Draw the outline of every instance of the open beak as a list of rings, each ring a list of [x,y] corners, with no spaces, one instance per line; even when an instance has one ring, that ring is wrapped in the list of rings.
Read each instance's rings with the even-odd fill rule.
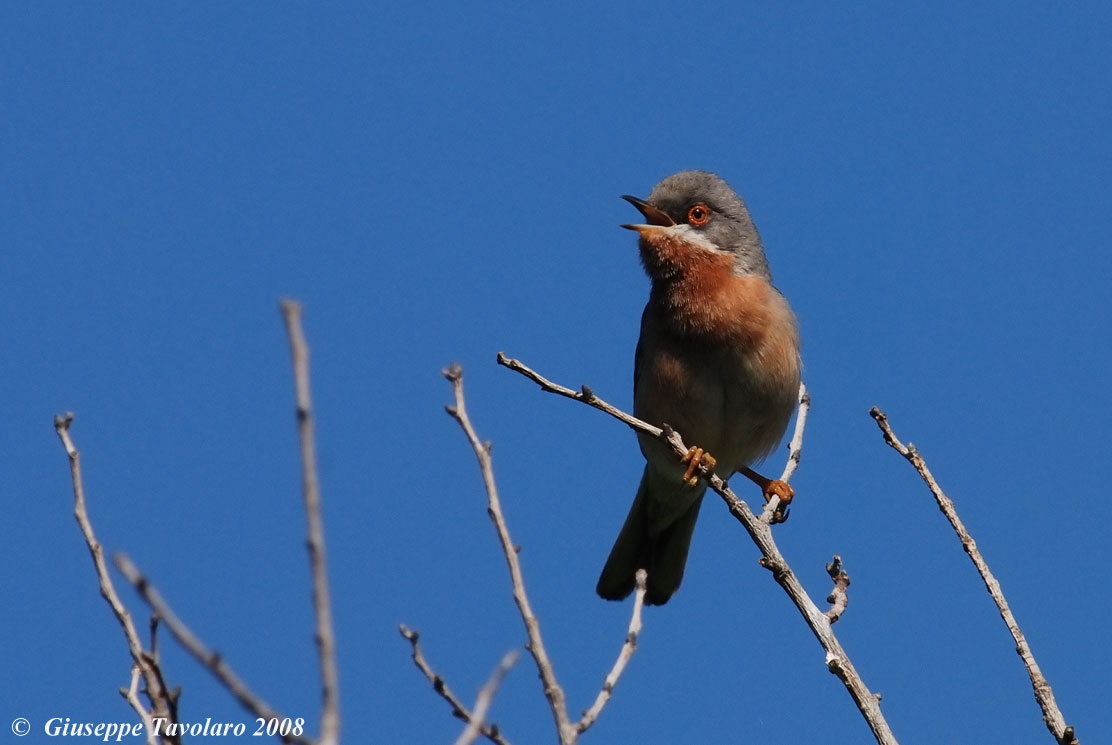
[[[639,233],[650,226],[665,227],[673,227],[676,223],[667,214],[642,199],[628,195],[622,195],[622,198],[634,205],[640,211],[647,221],[648,225],[624,224],[621,227],[639,232]]]

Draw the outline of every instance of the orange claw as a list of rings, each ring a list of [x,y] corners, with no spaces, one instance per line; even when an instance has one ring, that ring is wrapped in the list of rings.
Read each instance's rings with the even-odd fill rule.
[[[744,468],[739,472],[761,487],[766,502],[770,501],[774,496],[780,499],[781,504],[787,505],[791,502],[794,496],[794,491],[790,485],[780,479],[772,480],[766,478],[749,468]]]
[[[766,502],[770,501],[774,496],[779,498],[781,503],[785,505],[790,503],[794,496],[794,491],[788,483],[778,479],[769,481],[763,488],[763,494]]]
[[[694,486],[698,480],[696,473],[700,466],[710,469],[714,468],[717,460],[701,448],[693,446],[689,448],[685,456],[681,459],[681,463],[687,464],[687,468],[684,474],[683,481],[689,486]]]

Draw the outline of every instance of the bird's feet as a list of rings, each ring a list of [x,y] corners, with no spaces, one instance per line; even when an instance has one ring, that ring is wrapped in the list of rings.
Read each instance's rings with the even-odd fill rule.
[[[716,459],[699,447],[690,447],[680,462],[687,465],[683,478],[684,482],[689,486],[694,486],[698,480],[697,472],[700,466],[704,466],[708,469],[713,469],[716,464]]]
[[[773,497],[779,498],[781,504],[786,505],[790,503],[794,496],[794,491],[790,485],[784,481],[778,479],[774,480],[767,479],[751,469],[745,468],[740,472],[761,487],[764,498],[766,502],[770,501]]]
[[[781,504],[789,504],[792,500],[794,496],[794,489],[787,483],[779,479],[770,481],[763,487],[763,495],[766,502],[770,501],[774,496],[780,499]]]

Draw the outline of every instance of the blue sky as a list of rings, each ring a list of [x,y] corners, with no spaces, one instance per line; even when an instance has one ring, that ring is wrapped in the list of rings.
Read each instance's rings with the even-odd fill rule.
[[[900,436],[918,445],[987,556],[1067,717],[1085,743],[1109,739],[1109,502],[1102,445],[1110,416],[1109,351],[1112,11],[1098,3],[699,5],[190,4],[10,4],[0,11],[0,244],[3,494],[3,717],[131,720],[117,689],[128,681],[129,659],[73,521],[67,462],[50,423],[55,412],[74,410],[93,522],[106,548],[129,552],[191,625],[280,710],[316,722],[318,707],[290,375],[277,298],[301,299],[310,343],[347,742],[450,742],[460,727],[411,664],[398,622],[420,629],[429,660],[468,701],[504,652],[525,642],[471,452],[442,407],[451,397],[439,369],[461,362],[474,424],[493,447],[505,509],[545,637],[574,714],[590,704],[623,639],[630,606],[599,601],[592,587],[631,500],[643,463],[632,433],[595,411],[550,396],[493,363],[501,349],[559,381],[630,406],[633,346],[647,289],[632,235],[617,226],[637,216],[619,194],[645,195],[660,178],[689,167],[718,171],[748,200],[777,281],[801,318],[806,380],[814,398],[791,521],[776,530],[782,550],[816,599],[830,590],[823,564],[839,552],[854,582],[838,635],[903,743],[1049,741],[1011,641],[975,572],[914,471],[883,443],[867,410],[880,404]],[[704,505],[682,590],[666,607],[648,609],[640,648],[587,742],[869,742],[869,733],[796,611],[756,561],[758,552],[713,495]],[[551,720],[529,659],[507,676],[491,713],[514,743],[553,741]],[[166,672],[183,689],[182,718],[251,721],[189,658],[166,644]]]

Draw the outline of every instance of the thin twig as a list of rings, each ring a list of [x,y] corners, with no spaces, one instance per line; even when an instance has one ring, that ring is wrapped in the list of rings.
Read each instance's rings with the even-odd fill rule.
[[[801,460],[804,430],[811,403],[810,395],[802,381],[799,386],[798,399],[798,406],[794,431],[789,444],[789,455],[782,474],[779,480],[787,483],[798,467]],[[782,522],[787,519],[787,511],[780,510],[781,503],[780,497],[773,495],[765,505],[761,515],[761,521],[771,525]]]
[[[554,718],[561,744],[568,745],[576,741],[577,732],[568,717],[565,694],[557,680],[541,636],[539,624],[528,600],[517,552],[511,538],[503,515],[494,477],[489,444],[480,441],[468,417],[463,396],[462,369],[454,363],[443,375],[452,383],[455,405],[446,407],[447,412],[459,423],[472,447],[479,462],[488,498],[488,513],[497,531],[510,571],[513,588],[513,595],[526,629],[529,641],[528,649],[535,662],[544,686],[544,691]]]
[[[840,556],[835,554],[831,562],[826,565],[826,571],[834,582],[834,586],[826,601],[832,603],[831,608],[824,614],[829,618],[831,623],[837,622],[844,613],[849,603],[847,590],[850,584],[850,577],[844,570]]]
[[[591,389],[584,385],[578,392],[553,382],[549,380],[517,360],[508,357],[500,351],[497,355],[497,363],[523,375],[538,384],[542,390],[579,401],[599,410],[623,422],[633,429],[645,432],[653,436],[659,437],[664,433],[662,429],[637,418],[596,397]]]
[[[960,540],[963,548],[974,564],[997,606],[1000,614],[1015,642],[1017,651],[1025,666],[1031,681],[1035,698],[1042,711],[1043,719],[1048,729],[1060,745],[1079,745],[1072,727],[1066,725],[1065,719],[1055,701],[1051,687],[1036,662],[1028,644],[1008,604],[998,581],[993,575],[970,533],[957,514],[953,501],[944,493],[914,445],[910,443],[906,446],[897,438],[888,422],[886,414],[874,406],[869,412],[880,428],[886,443],[906,459],[917,471],[932,493],[939,508],[946,517]]]
[[[176,614],[157,589],[126,555],[117,552],[112,557],[117,568],[135,588],[145,602],[162,620],[176,640],[202,665],[211,672],[226,689],[252,714],[267,720],[285,718],[280,713],[260,698],[224,660],[218,652],[209,649]],[[283,742],[299,745],[321,745],[309,737],[291,734],[279,736]]]
[[[642,626],[642,609],[647,586],[647,575],[645,569],[638,569],[635,575],[636,589],[631,619],[627,635],[614,666],[605,679],[602,687],[593,705],[586,711],[575,726],[578,732],[582,733],[594,724],[602,710],[609,700],[620,677],[637,647],[638,639]]]
[[[147,654],[162,687],[169,692],[169,704],[171,715],[170,722],[178,722],[178,703],[180,696],[180,687],[171,689],[164,678],[161,663],[158,631],[160,619],[157,613],[152,612],[149,620],[150,640],[150,649]],[[180,734],[174,734],[166,738],[180,744]]]
[[[488,497],[488,513],[494,523],[510,569],[515,598],[529,637],[528,647],[537,665],[558,730],[561,743],[571,744],[577,741],[578,734],[589,728],[596,721],[635,650],[642,625],[642,612],[647,577],[642,569],[637,574],[637,590],[630,626],[617,661],[607,676],[594,704],[579,722],[571,723],[566,710],[565,695],[558,683],[544,648],[538,624],[529,604],[517,555],[518,549],[513,544],[506,525],[493,475],[489,443],[480,442],[467,416],[462,386],[462,369],[456,364],[443,372],[453,386],[455,404],[445,409],[461,426],[479,461]],[[485,726],[482,722],[484,715],[477,706],[474,713],[468,711],[424,659],[418,644],[418,634],[402,624],[399,631],[412,645],[414,662],[433,684],[434,690],[449,702],[456,716],[468,722],[468,726],[461,738],[469,742],[480,733],[497,743],[504,743],[496,725]]]
[[[134,665],[142,674],[151,706],[151,715],[176,723],[176,709],[173,696],[164,683],[160,667],[145,651],[131,616],[117,594],[104,560],[103,549],[96,537],[88,516],[80,464],[80,455],[70,435],[69,428],[73,420],[73,413],[68,413],[54,417],[54,426],[69,459],[74,497],[74,514],[91,555],[99,583],[100,593],[109,605],[123,630]],[[176,743],[179,739],[173,736],[170,741]]]
[[[789,446],[789,456],[787,462],[780,478],[781,481],[788,482],[800,463],[802,451],[804,429],[811,404],[811,397],[802,381],[799,388],[798,399],[799,404],[794,431]]]
[[[454,745],[470,745],[481,732],[483,723],[491,706],[495,694],[503,679],[510,669],[517,661],[519,654],[516,650],[510,650],[503,657],[484,686],[480,689],[472,715],[467,725],[456,741]]]
[[[772,536],[771,527],[752,512],[748,505],[734,494],[723,480],[708,468],[702,467],[701,474],[711,488],[723,498],[733,516],[741,523],[763,555],[760,563],[771,571],[776,581],[789,596],[826,652],[826,662],[829,670],[841,680],[865,719],[878,743],[889,745],[897,742],[879,707],[878,696],[870,692],[832,631],[830,620],[810,598],[779,550]],[[611,415],[635,429],[659,438],[668,443],[678,457],[683,457],[688,449],[678,433],[670,429],[665,433],[661,429],[636,418],[601,400],[587,387],[577,392],[549,381],[520,362],[499,353],[498,363],[524,375],[548,391],[582,402]]]
[[[326,551],[321,513],[308,363],[309,352],[301,324],[302,309],[299,303],[291,300],[281,300],[280,307],[287,329],[295,382],[296,406],[302,466],[302,482],[308,532],[307,544],[312,578],[312,596],[316,626],[314,638],[317,646],[322,688],[322,708],[320,734],[321,745],[338,745],[340,727],[338,675],[335,654],[335,640],[327,572]]]
[[[453,715],[462,720],[469,723],[476,721],[473,714],[451,690],[440,675],[435,672],[426,660],[419,646],[419,633],[402,624],[399,627],[400,634],[410,642],[412,649],[412,659],[418,668],[432,684],[435,692],[447,701],[451,707]],[[504,738],[496,724],[483,724],[480,719],[479,732],[497,745],[510,745],[509,741]]]
[[[154,732],[154,725],[151,715],[142,704],[138,696],[138,683],[141,676],[141,671],[138,665],[132,665],[131,683],[128,688],[121,688],[120,693],[137,713],[142,721],[146,736],[147,745],[158,745]]]
[[[151,613],[149,621],[150,651],[149,651],[151,658],[157,662],[160,658],[160,650],[159,645],[158,630],[160,619],[156,613]]]

